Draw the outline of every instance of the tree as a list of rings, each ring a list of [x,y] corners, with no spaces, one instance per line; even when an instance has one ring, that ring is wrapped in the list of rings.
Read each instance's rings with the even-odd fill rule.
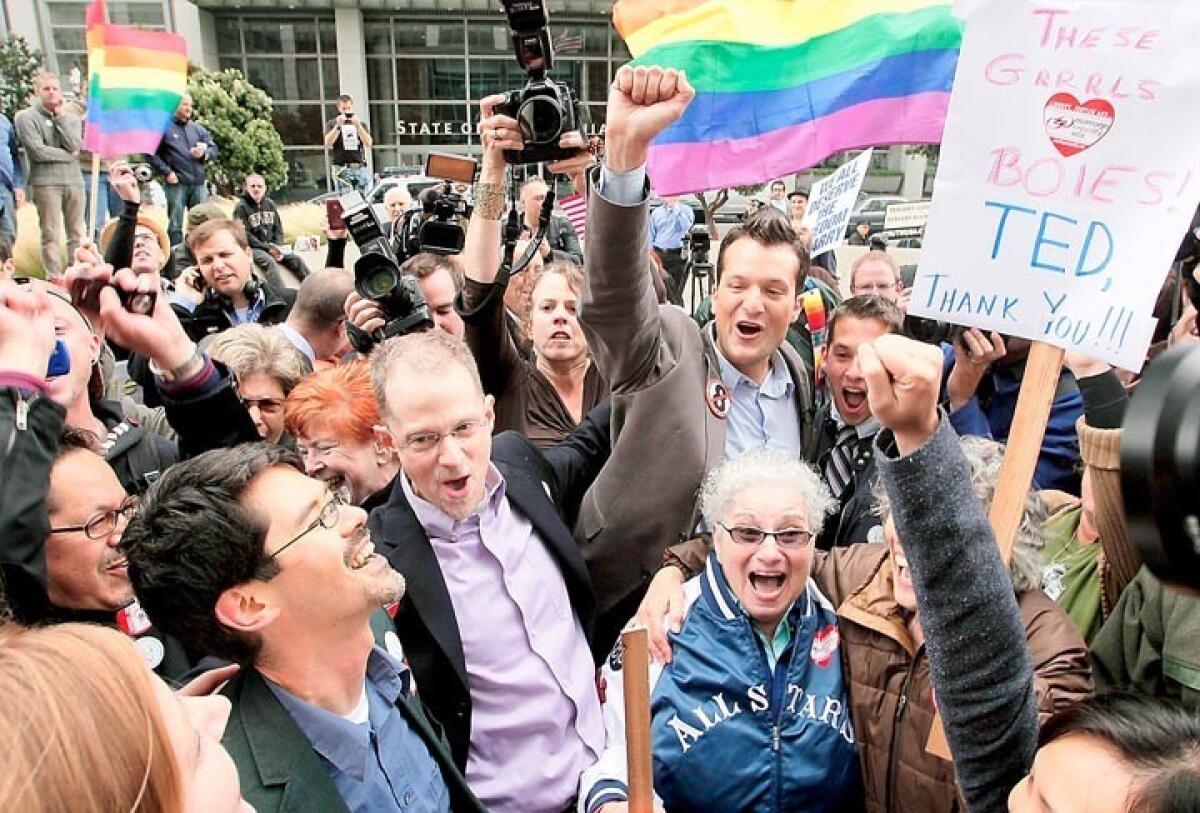
[[[219,149],[219,157],[209,168],[208,179],[226,194],[240,187],[248,174],[255,173],[263,175],[269,188],[277,189],[286,185],[288,178],[287,165],[284,158],[282,139],[272,123],[273,101],[267,94],[247,81],[239,70],[231,69],[215,72],[194,66],[189,69],[189,90],[193,98],[197,121],[208,129]]]
[[[704,211],[705,221],[712,238],[716,240],[718,233],[714,214],[728,201],[730,189],[726,188],[718,190],[710,202],[706,193],[700,192],[695,195]],[[744,197],[749,197],[762,191],[766,187],[765,183],[750,185],[733,188],[736,192]]]
[[[19,110],[25,107],[34,89],[34,81],[42,65],[43,53],[39,50],[31,47],[22,36],[10,33],[0,41],[0,110],[11,120]]]

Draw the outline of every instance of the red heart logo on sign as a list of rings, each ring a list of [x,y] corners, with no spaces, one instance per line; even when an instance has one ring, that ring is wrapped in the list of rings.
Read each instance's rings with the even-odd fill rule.
[[[1055,148],[1065,157],[1070,157],[1095,145],[1110,131],[1115,119],[1114,107],[1107,100],[1093,99],[1081,104],[1077,98],[1069,93],[1058,93],[1050,97],[1044,108],[1044,124],[1047,134]]]

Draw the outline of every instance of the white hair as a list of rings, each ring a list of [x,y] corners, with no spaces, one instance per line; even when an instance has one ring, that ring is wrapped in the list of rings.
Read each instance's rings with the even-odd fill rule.
[[[700,498],[702,513],[710,525],[721,519],[736,499],[751,488],[766,485],[782,485],[795,490],[808,510],[809,530],[814,536],[820,533],[826,518],[836,507],[836,502],[820,477],[811,466],[795,457],[773,449],[763,448],[745,453],[734,459],[725,461],[710,472],[705,478]]]

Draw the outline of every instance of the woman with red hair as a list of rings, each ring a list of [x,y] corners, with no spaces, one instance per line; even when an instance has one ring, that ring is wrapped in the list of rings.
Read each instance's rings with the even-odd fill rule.
[[[358,361],[311,374],[293,389],[285,404],[284,421],[287,430],[294,438],[308,475],[324,481],[346,500],[367,510],[386,502],[392,482],[400,468],[390,436],[383,426],[367,363]]]

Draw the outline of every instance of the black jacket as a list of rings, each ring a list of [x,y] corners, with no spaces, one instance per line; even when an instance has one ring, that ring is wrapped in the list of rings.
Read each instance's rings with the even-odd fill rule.
[[[882,523],[873,511],[874,503],[872,490],[877,474],[874,452],[873,437],[857,439],[852,458],[853,476],[838,504],[837,512],[829,517],[816,543],[818,549],[825,550],[868,541],[868,531]],[[837,426],[831,414],[831,406],[827,404],[817,411],[814,423],[814,442],[809,451],[809,460],[823,477],[825,464],[837,437]]]
[[[582,266],[584,261],[583,252],[579,239],[570,221],[563,217],[552,216],[548,225],[546,239],[556,259],[569,259],[578,265]]]
[[[270,197],[264,196],[261,202],[256,202],[248,193],[243,193],[238,199],[233,210],[233,218],[240,220],[245,226],[248,241],[252,247],[267,252],[272,245],[282,245],[284,241],[284,231],[276,205]]]
[[[231,701],[233,707],[222,741],[238,769],[242,794],[258,813],[298,813],[305,811],[328,813],[348,813],[348,809],[324,765],[300,729],[255,669],[242,669],[221,692]],[[450,806],[453,813],[485,811],[469,789],[463,776],[451,757],[444,735],[426,715],[419,700],[412,696],[397,701],[398,709],[412,731],[422,740],[441,773],[450,795]]]
[[[456,765],[465,769],[470,743],[472,703],[460,635],[451,600],[430,542],[406,498],[398,477],[388,503],[370,514],[368,526],[376,548],[405,578],[408,588],[394,621],[425,706],[444,725]],[[585,491],[607,459],[610,448],[609,422],[611,410],[607,401],[588,414],[578,428],[561,443],[543,453],[516,432],[506,432],[494,437],[491,459],[505,479],[508,499],[530,522],[560,568],[573,609],[590,641],[596,605],[589,576],[570,529]]]
[[[227,300],[211,291],[206,294],[204,301],[197,305],[186,320],[182,320],[184,328],[192,340],[198,342],[209,335],[221,332],[233,326],[226,312]],[[287,288],[279,289],[253,279],[248,285],[258,287],[265,299],[265,304],[257,322],[264,325],[274,325],[285,321],[295,301],[296,291]]]
[[[6,598],[15,618],[25,624],[76,622],[95,623],[118,629],[117,614],[110,612],[70,610],[53,606],[47,596],[47,567],[45,557],[45,543],[51,527],[45,501],[53,462],[58,450],[58,437],[64,425],[65,409],[49,398],[39,395],[29,395],[10,387],[0,389],[0,505],[0,598]],[[168,679],[180,678],[193,667],[195,660],[178,641],[151,628],[135,636],[139,650],[158,673]]]

